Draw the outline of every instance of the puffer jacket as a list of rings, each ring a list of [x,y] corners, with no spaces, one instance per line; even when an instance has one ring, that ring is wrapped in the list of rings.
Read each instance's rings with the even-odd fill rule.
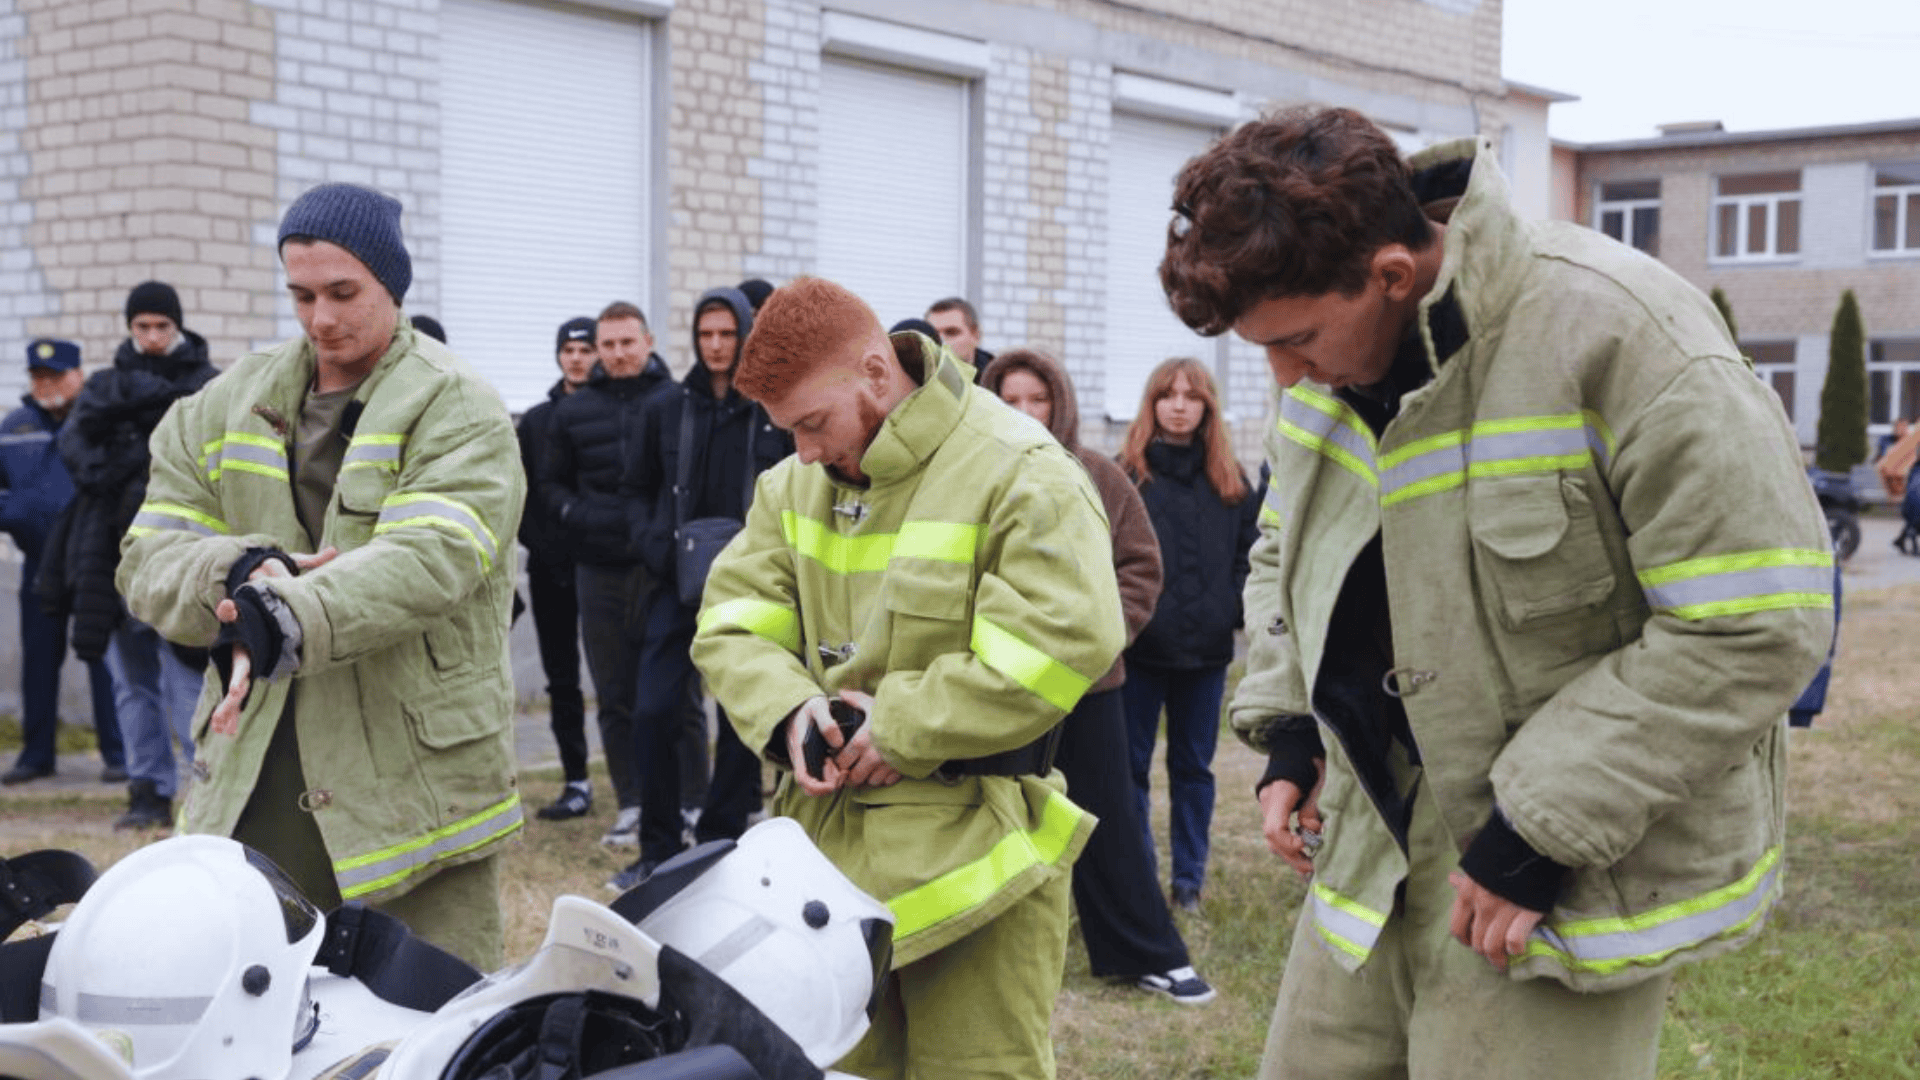
[[[1041,427],[970,383],[970,370],[924,335],[895,334],[895,352],[920,386],[889,414],[860,462],[870,486],[844,484],[823,467],[791,456],[761,476],[745,527],[714,562],[693,647],[695,661],[746,744],[782,762],[781,724],[806,699],[850,687],[875,696],[868,722],[875,747],[904,778],[892,786],[809,797],[784,774],[772,809],[797,819],[821,848],[860,888],[888,903],[896,918],[894,964],[902,967],[964,937],[1035,888],[1069,871],[1094,822],[1066,798],[1060,775],[935,775],[949,761],[986,757],[1024,747],[1054,728],[1118,654],[1124,632],[1104,513],[1086,473]]]
[[[1164,581],[1153,617],[1127,652],[1128,659],[1155,667],[1186,670],[1226,666],[1234,658],[1234,632],[1241,627],[1241,597],[1248,573],[1248,553],[1256,538],[1262,493],[1240,475],[1244,493],[1239,503],[1228,504],[1213,487],[1205,470],[1205,449],[1198,439],[1185,447],[1159,441],[1148,444],[1145,457],[1151,475],[1140,482],[1140,493],[1159,540]]]
[[[1497,812],[1532,850],[1569,869],[1555,905],[1509,970],[1512,978],[1552,978],[1585,992],[1627,985],[1751,939],[1781,891],[1785,711],[1823,658],[1832,632],[1831,553],[1793,434],[1774,395],[1753,377],[1708,301],[1658,262],[1570,223],[1525,221],[1513,212],[1490,145],[1461,140],[1415,157],[1416,185],[1430,206],[1452,204],[1439,278],[1420,305],[1420,356],[1431,376],[1374,435],[1347,394],[1304,383],[1287,391],[1267,442],[1273,476],[1246,594],[1249,666],[1229,709],[1235,731],[1265,751],[1309,715],[1325,742],[1324,829],[1306,915],[1345,968],[1365,965],[1407,871],[1407,850],[1370,776],[1367,718],[1335,684],[1338,601],[1371,550],[1391,620],[1389,691],[1397,697],[1446,828],[1464,853]]]
[[[987,363],[978,383],[997,397],[1006,378],[1013,370],[1027,371],[1048,387],[1051,408],[1047,429],[1063,446],[1074,453],[1093,481],[1109,520],[1115,572],[1129,646],[1152,617],[1162,588],[1162,559],[1152,523],[1136,488],[1116,461],[1079,443],[1079,412],[1074,387],[1060,363],[1044,353],[1025,349],[1007,350]],[[1090,689],[1090,693],[1113,689],[1125,683],[1124,654]]]
[[[544,474],[544,462],[553,442],[553,423],[559,403],[569,395],[563,378],[550,387],[546,400],[531,407],[521,416],[516,427],[523,469],[528,481],[528,491],[519,532],[519,541],[527,547],[530,562],[570,564],[569,547],[565,531],[560,526],[549,493],[539,480]]]
[[[642,414],[650,396],[671,391],[674,385],[664,360],[653,354],[639,375],[614,380],[597,364],[587,383],[555,405],[543,471],[535,481],[576,562],[609,567],[630,566],[636,559],[630,536],[647,510],[619,494],[623,472],[642,431]]]
[[[102,657],[126,610],[113,581],[120,557],[120,540],[145,497],[149,461],[148,439],[174,402],[199,390],[220,373],[208,360],[206,341],[194,332],[183,330],[181,342],[169,353],[158,357],[141,353],[129,338],[120,345],[111,367],[89,377],[59,435],[60,452],[77,490],[59,527],[61,543],[49,552],[35,587],[44,608],[57,617],[72,616],[70,638],[75,655],[86,661]]]
[[[253,790],[269,743],[297,685],[292,714],[307,791],[298,796],[324,841],[342,898],[375,900],[401,894],[438,869],[484,856],[523,824],[511,740],[514,696],[505,642],[516,568],[513,543],[525,489],[511,422],[496,392],[444,345],[414,330],[402,313],[390,347],[352,395],[359,409],[323,520],[319,543],[341,552],[327,565],[297,576],[255,583],[281,598],[304,637],[291,676],[256,679],[234,735],[211,733],[207,722],[222,690],[208,679],[195,714],[195,777],[179,815],[183,831],[230,836]],[[315,353],[305,337],[243,358],[211,386],[170,413],[153,436],[154,459],[149,494],[127,535],[118,580],[132,611],[171,640],[204,646],[214,642],[229,569],[250,548],[307,552],[312,543],[294,508],[289,467],[300,408],[315,375]]]
[[[75,491],[55,443],[60,425],[31,395],[24,395],[21,406],[0,420],[0,530],[11,536],[29,564],[38,563],[56,521]]]

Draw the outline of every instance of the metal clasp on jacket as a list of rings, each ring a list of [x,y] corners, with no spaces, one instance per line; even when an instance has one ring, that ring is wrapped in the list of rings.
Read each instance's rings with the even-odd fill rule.
[[[862,523],[869,513],[869,507],[857,497],[832,505],[832,513],[849,518],[855,524]]]
[[[317,788],[302,792],[298,799],[298,805],[301,810],[311,813],[330,806],[333,800],[333,794],[330,790]]]
[[[817,646],[818,653],[824,665],[830,667],[838,663],[843,663],[852,659],[856,652],[856,644],[850,641],[837,647],[824,644]]]
[[[1267,628],[1267,633],[1272,636],[1285,636],[1288,632],[1287,625],[1282,617],[1276,616],[1272,621]]]
[[[1382,689],[1390,696],[1399,699],[1411,697],[1424,686],[1437,680],[1439,674],[1434,671],[1417,669],[1410,667],[1397,667],[1384,674],[1381,680]]]

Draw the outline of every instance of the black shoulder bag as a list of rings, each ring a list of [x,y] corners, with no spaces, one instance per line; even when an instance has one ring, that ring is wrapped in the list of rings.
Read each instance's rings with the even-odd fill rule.
[[[687,606],[696,607],[700,604],[706,579],[717,556],[744,524],[741,520],[724,517],[687,518],[690,493],[693,415],[691,397],[683,397],[678,442],[678,458],[674,491],[675,578],[679,599]],[[744,480],[746,497],[751,498],[754,473],[753,447],[754,418],[749,411]]]

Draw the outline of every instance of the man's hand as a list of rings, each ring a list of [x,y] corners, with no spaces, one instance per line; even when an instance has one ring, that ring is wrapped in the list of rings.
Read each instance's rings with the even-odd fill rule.
[[[237,643],[232,648],[231,676],[227,693],[210,716],[210,731],[231,736],[237,734],[241,709],[250,691],[251,659],[246,647]],[[301,573],[324,566],[339,554],[337,548],[330,546],[312,555],[294,555],[293,558]],[[269,578],[294,576],[279,559],[266,559],[248,575],[249,583]],[[222,599],[216,607],[215,613],[220,622],[232,623],[238,618],[238,606],[230,599]]]
[[[1270,851],[1279,856],[1304,877],[1313,871],[1312,852],[1303,834],[1310,833],[1318,836],[1324,825],[1317,803],[1325,775],[1324,758],[1316,758],[1316,780],[1312,791],[1303,798],[1297,785],[1290,780],[1276,780],[1261,788],[1257,797],[1263,813],[1263,833]],[[1297,814],[1298,828],[1293,826]]]
[[[902,775],[887,763],[872,742],[870,720],[874,703],[872,696],[860,691],[845,689],[839,693],[841,700],[853,706],[869,718],[834,756],[834,760],[844,774],[847,785],[859,788],[869,788],[890,786],[900,781]]]
[[[795,779],[805,793],[812,796],[828,795],[841,786],[843,775],[837,761],[837,753],[845,741],[829,709],[829,701],[824,695],[807,699],[786,722],[788,759],[792,766]],[[804,750],[804,742],[809,726],[818,729],[836,755],[830,755],[822,765],[822,776],[816,777],[808,773]]]
[[[1543,913],[1519,906],[1486,889],[1464,872],[1456,869],[1448,877],[1456,895],[1451,912],[1450,929],[1453,937],[1487,959],[1496,970],[1506,971],[1510,957],[1520,955],[1525,949],[1528,937],[1543,918]]]

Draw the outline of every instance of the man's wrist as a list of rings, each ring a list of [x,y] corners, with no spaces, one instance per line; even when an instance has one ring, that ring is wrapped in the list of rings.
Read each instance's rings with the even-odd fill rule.
[[[1478,884],[1506,900],[1529,910],[1544,913],[1552,909],[1562,891],[1569,868],[1538,852],[1513,827],[1497,806],[1485,826],[1469,844],[1460,861],[1461,869]]]

